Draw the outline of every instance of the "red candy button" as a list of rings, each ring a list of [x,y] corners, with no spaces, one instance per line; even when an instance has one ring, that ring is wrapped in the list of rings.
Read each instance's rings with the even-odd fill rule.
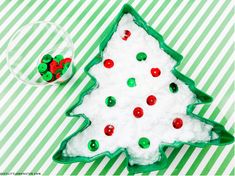
[[[114,64],[113,60],[109,59],[106,59],[103,64],[104,66],[104,67],[108,68],[112,68],[114,65]]]
[[[153,77],[157,77],[160,76],[161,72],[159,68],[152,68],[151,71],[151,73]]]
[[[150,105],[150,106],[155,104],[157,100],[157,98],[153,95],[151,95],[147,97],[147,104]]]
[[[183,126],[183,122],[181,118],[176,118],[172,121],[174,122],[172,123],[174,128],[177,129],[181,128]]]
[[[57,78],[55,79],[59,79],[61,76],[60,72],[59,74],[58,72],[55,77]]]
[[[133,115],[137,118],[141,118],[142,117],[144,113],[142,108],[140,107],[136,107],[133,111]]]
[[[104,132],[107,136],[111,136],[114,132],[114,126],[112,125],[108,125],[104,128]]]
[[[130,37],[131,33],[129,30],[125,30],[124,32],[124,36],[121,38],[126,41],[129,37]]]

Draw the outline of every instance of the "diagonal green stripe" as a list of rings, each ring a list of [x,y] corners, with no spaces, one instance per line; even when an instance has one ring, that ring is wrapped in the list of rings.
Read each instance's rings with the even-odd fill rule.
[[[109,161],[102,170],[99,174],[100,175],[106,175],[110,169],[116,161],[120,156],[120,153],[119,155],[114,157],[115,158],[110,159]]]
[[[196,48],[198,48],[201,43],[206,36],[207,36],[210,31],[212,26],[216,23],[217,20],[223,12],[227,7],[229,5],[229,1],[226,1],[221,7],[219,10],[212,19],[209,23],[205,29],[200,35],[197,39],[195,43],[194,43],[189,51],[185,57],[185,58],[182,63],[178,68],[180,71],[183,66],[184,66],[183,62],[189,61],[187,60],[192,57],[193,53],[194,53]],[[195,34],[198,30],[198,28],[194,28],[190,34],[184,41],[177,50],[181,53],[182,53],[183,49],[190,43],[191,39]],[[210,6],[208,11],[206,11],[206,12],[198,22],[196,26],[198,27],[202,25],[205,20],[209,17],[209,13],[211,13],[211,12],[214,8],[217,3],[214,1],[212,1],[216,3]]]
[[[169,5],[170,1],[164,1],[162,5],[157,9],[157,13],[156,11],[150,20],[149,21],[150,26],[151,25],[156,21],[158,17],[168,5]]]
[[[103,159],[105,157],[101,157],[101,158],[96,159],[88,170],[85,174],[86,175],[92,175],[95,170],[99,165]]]
[[[83,167],[84,167],[85,163],[79,163],[77,167],[75,168],[71,174],[72,175],[77,175],[77,173],[79,173]]]
[[[1,1],[4,3],[1,3],[0,8],[0,12],[1,14],[3,10],[9,5],[10,1]],[[1,20],[0,19],[0,21],[1,21]]]
[[[19,0],[4,14],[0,20],[0,24],[3,24],[8,18],[8,17],[12,15],[15,11],[15,10],[23,3]],[[1,32],[0,35],[1,37],[4,36],[4,34],[3,36]],[[6,6],[8,4],[7,2]],[[3,5],[4,7],[4,4]]]
[[[200,10],[201,9],[205,6],[205,1],[200,1],[200,2],[193,12],[192,11],[190,16],[182,26],[174,37],[169,43],[169,45],[173,47],[180,38],[185,32],[187,29],[191,24],[195,18],[198,14],[198,13]],[[209,11],[208,16],[211,10],[210,8],[211,8],[216,4],[212,3],[206,11],[208,12],[209,9]],[[168,32],[167,32],[166,37],[170,36],[168,34],[167,36]],[[171,28],[167,29],[170,30],[171,30]]]
[[[127,161],[128,163],[127,158],[125,158],[118,168],[116,170],[114,173],[114,175],[121,175],[121,174],[126,167]]]
[[[227,123],[228,119],[230,119],[231,118],[234,111],[234,102],[233,102],[230,107],[226,113],[223,117],[220,123],[223,125],[225,125]]]
[[[158,30],[156,31],[160,31],[160,29],[162,29],[165,24],[167,20],[169,20],[176,10],[181,4],[183,1],[176,1],[176,2],[173,6],[164,17],[158,25],[156,29]]]
[[[188,2],[185,7],[181,10],[179,14],[171,24],[166,31],[165,30],[164,37],[167,38],[169,36],[172,31],[173,30],[175,29],[177,24],[181,21],[182,17],[187,13],[188,13],[188,12],[193,4],[196,2],[194,1],[188,1]],[[184,23],[184,29],[188,28],[186,27]],[[201,3],[202,4],[205,4],[203,3],[202,2],[201,0]]]
[[[234,154],[234,148],[233,146],[227,155],[223,162],[218,169],[215,174],[216,175],[224,175],[224,172],[227,167],[229,164],[227,163],[231,163],[232,158],[233,160]]]
[[[219,27],[208,42],[205,48],[200,53],[195,61],[190,68],[187,73],[187,75],[191,76],[194,71],[201,62],[210,49],[212,45],[216,40],[219,37],[217,36],[221,36],[224,29],[232,18],[233,16],[233,10],[231,10]],[[225,45],[228,40],[230,39],[233,34],[234,30],[232,26],[231,28],[224,38],[222,43],[217,47],[212,55],[205,65],[203,66],[204,71],[200,72],[195,80],[196,81],[197,81],[204,76],[205,73],[209,68],[215,60],[214,58],[217,56]]]
[[[215,162],[218,158],[222,152],[224,150],[225,146],[219,146],[221,147],[217,147],[216,151],[214,152],[211,158],[208,162],[204,168],[202,172],[204,175],[207,175],[214,164]],[[210,150],[206,150],[204,154],[205,157],[206,153]]]
[[[146,17],[151,11],[154,7],[156,5],[157,1],[152,0],[152,1],[144,11],[142,14],[142,16],[145,16]]]

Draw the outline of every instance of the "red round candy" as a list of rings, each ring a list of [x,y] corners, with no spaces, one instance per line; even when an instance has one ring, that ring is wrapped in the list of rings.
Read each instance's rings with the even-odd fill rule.
[[[147,97],[147,104],[150,105],[150,106],[155,104],[157,100],[157,98],[153,95],[151,95]]]
[[[107,136],[111,136],[114,132],[114,126],[112,125],[108,125],[104,128],[104,132]]]
[[[126,40],[130,37],[131,33],[129,30],[124,30],[124,36],[121,38],[124,40]]]
[[[177,129],[181,128],[183,125],[183,120],[180,118],[176,118],[172,121],[174,122],[172,123],[174,128]]]
[[[65,63],[67,63],[72,61],[71,58],[65,58],[63,59]]]
[[[141,118],[142,117],[144,113],[142,108],[140,107],[136,107],[133,111],[133,115],[137,118]]]
[[[60,73],[57,73],[56,75],[56,79],[59,79],[61,77]]]
[[[161,72],[159,68],[152,68],[151,71],[151,73],[153,77],[157,77],[160,76]]]
[[[105,65],[103,66],[107,68],[111,68],[115,65],[114,64],[113,60],[109,59],[106,59],[103,64]]]

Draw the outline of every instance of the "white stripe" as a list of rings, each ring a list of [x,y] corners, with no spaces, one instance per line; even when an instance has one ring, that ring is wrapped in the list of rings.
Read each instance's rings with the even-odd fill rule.
[[[107,173],[106,175],[114,175],[114,173],[125,159],[126,157],[126,156],[123,152],[117,159],[114,163],[113,165]]]
[[[192,32],[193,29],[195,28],[199,29],[203,29],[204,32],[204,29],[208,24],[211,20],[212,16],[213,18],[217,12],[219,7],[220,7],[218,2],[212,11],[211,11],[209,15],[207,11],[209,9],[213,1],[206,1],[206,2],[203,6],[201,10],[197,13],[197,17],[194,18],[193,21],[190,22],[190,25],[188,25],[186,30],[185,30],[183,34],[177,41],[173,47],[177,49],[180,48],[182,43],[189,37]],[[201,25],[200,23],[200,27],[196,26],[199,21],[206,13],[208,17],[209,16],[207,20],[207,17]],[[185,51],[185,47],[181,54],[185,56],[187,52]],[[187,47],[192,47],[193,45],[193,44],[190,39],[189,46]],[[195,34],[196,34],[199,32],[197,31]]]
[[[12,1],[11,1],[6,5],[8,6],[5,6],[2,10],[1,8],[0,15],[0,19],[9,11],[16,2]],[[4,1],[1,1],[1,5],[2,5]],[[7,20],[7,18],[6,18],[2,20]],[[2,27],[3,22],[1,25]]]
[[[193,163],[195,158],[198,156],[199,152],[201,152],[202,148],[195,148],[193,153],[192,154],[188,159],[188,161],[187,161],[182,169],[178,175],[186,175],[187,172],[191,167]],[[205,166],[204,164],[203,166]]]
[[[219,28],[223,21],[226,16],[221,14],[219,18],[213,26],[213,28],[211,28],[208,26],[211,21],[216,14],[217,14],[220,9],[222,5],[221,6],[217,5],[220,3],[218,3],[211,13],[205,21],[207,23],[203,23],[201,26],[194,35],[190,41],[190,44],[188,45],[184,48],[183,53],[188,53],[191,51],[192,47],[201,35],[205,32],[206,28],[210,28],[210,32],[208,34],[204,39],[200,41],[201,43],[197,49],[194,52],[190,59],[185,65],[182,71],[183,72],[187,72],[192,64],[194,63],[197,58],[197,55],[200,54],[204,47],[205,48],[208,44],[208,40],[209,42],[211,38],[217,29],[219,29]],[[231,10],[231,6],[229,4],[224,12],[229,11]],[[189,54],[186,54],[186,58],[187,56]]]
[[[22,8],[17,8],[16,12],[12,13],[12,14],[16,15],[18,14],[22,14],[21,18],[14,24],[14,27],[11,27],[8,32],[4,35],[2,39],[4,45],[5,43],[5,41],[9,40],[9,39],[13,33],[14,33],[16,29],[20,27],[26,18],[28,18],[29,14],[35,13],[34,12],[37,7],[38,7],[41,2],[42,1],[37,1],[29,8],[27,9],[29,9],[26,13],[24,12],[19,13],[19,10],[22,10]],[[14,19],[10,18],[15,16],[12,16],[6,20],[10,22]],[[24,2],[28,2],[29,1],[25,1],[20,5],[20,7],[24,7],[22,6],[21,5],[25,3]],[[1,29],[0,30],[2,33]],[[2,47],[1,45],[0,48]]]
[[[161,23],[162,23],[163,18],[164,18],[171,9],[176,3],[176,1],[173,2],[168,4],[162,12],[155,21],[152,25],[153,28],[159,28],[157,26]],[[158,32],[162,33],[159,31],[158,31]]]
[[[166,31],[174,21],[185,8],[185,6],[190,2],[188,1],[183,1],[181,4],[175,11],[172,15],[164,24],[161,29],[161,34],[162,34],[164,35]],[[172,29],[173,30],[176,28]],[[194,6],[196,6],[195,4]]]
[[[99,175],[99,174],[104,168],[110,160],[110,158],[106,157],[104,157],[104,158],[100,163],[93,173],[91,174],[94,175]]]
[[[232,80],[233,82],[233,75],[231,75],[228,79],[225,85],[223,85],[223,87],[221,91],[219,93],[215,98],[208,110],[206,112],[204,116],[209,118],[212,113],[214,110],[215,109],[219,106],[218,105],[221,101],[226,93],[226,92],[233,83]]]
[[[145,2],[141,8],[141,9],[138,10],[138,13],[141,14],[145,11],[145,10],[150,4],[150,2],[151,4],[153,0],[149,1],[151,0],[149,0]]]
[[[186,14],[184,14],[183,18],[178,22],[174,29],[174,30],[171,31],[170,36],[169,34],[167,38],[164,39],[168,42],[166,43],[170,43],[182,27],[183,29],[186,22],[194,11],[195,11],[198,6],[200,1],[195,1],[193,2],[194,4],[189,8],[191,9],[188,9]],[[194,20],[199,20],[200,18],[200,14],[201,16],[206,9],[208,5],[209,6],[210,3],[207,3],[210,1],[205,1],[205,2],[200,10],[200,12],[196,15],[198,15],[196,19],[195,17]],[[189,36],[185,34],[186,31],[184,32],[185,36]],[[191,26],[189,25],[187,29]],[[190,23],[192,22],[191,20]],[[165,31],[164,32],[165,34]],[[182,40],[181,41],[182,43]]]
[[[22,14],[22,10],[29,2],[28,0],[27,2],[25,1],[21,3],[20,4],[15,10],[13,14],[12,12],[8,17],[7,20],[6,20],[1,24],[6,27],[7,27],[11,21],[12,21],[16,18],[18,14]],[[2,32],[5,28],[1,28],[0,31],[0,35]]]
[[[220,52],[218,56],[217,55],[215,60],[214,58],[214,63],[209,67],[214,69],[208,69],[206,73],[204,74],[203,79],[201,79],[197,86],[198,88],[202,88],[206,83],[208,80],[212,75],[215,70],[220,63],[221,65],[221,62],[224,62],[226,52],[227,52],[229,48],[232,48],[230,47],[234,45],[232,44],[234,44],[232,39],[230,39],[225,45],[223,50]],[[226,59],[226,64],[229,63],[228,67],[229,65],[230,67],[231,61],[234,59]],[[223,70],[223,68],[220,69]],[[232,56],[231,58],[233,58]],[[225,66],[224,68],[226,68]]]
[[[145,21],[148,22],[149,22],[152,17],[161,6],[164,2],[165,1],[157,1],[153,8],[151,10],[145,18]]]
[[[58,129],[51,137],[52,139],[56,139],[58,143],[58,137],[61,133],[64,129],[65,130],[68,125],[71,121],[71,119],[67,118],[61,124]],[[48,160],[41,165],[43,166],[40,166],[40,172],[45,174],[46,170],[50,164],[54,162],[51,157],[52,157],[53,153],[55,153],[58,148],[56,148],[50,155],[50,160]],[[77,130],[82,123],[84,122],[83,118],[81,118],[77,120],[75,125],[73,125],[71,129],[70,128],[68,133],[71,134],[75,131],[73,130]],[[64,166],[60,164],[59,164],[51,171],[53,172],[49,175],[58,175],[58,171]],[[27,168],[26,170],[33,170],[34,168],[41,158],[39,157],[39,159],[36,164],[35,162],[34,165],[31,161],[31,163]],[[52,146],[53,146],[54,140],[49,140],[47,144],[45,145]],[[89,81],[84,81],[84,85],[80,87],[81,89],[90,81],[88,80]],[[74,97],[79,94],[79,91],[75,91],[77,92],[72,95],[76,95]],[[44,135],[40,135],[39,138],[42,139],[44,138]],[[58,121],[61,115],[62,114],[57,113],[59,118],[57,118]],[[44,131],[45,136],[48,132],[49,131]],[[40,154],[42,150],[39,151],[38,156]],[[19,168],[18,166],[15,170],[17,171]],[[66,107],[64,107],[62,112],[64,111]],[[37,143],[40,144],[40,142]],[[27,155],[26,157],[28,158]],[[35,144],[37,144],[36,142]],[[74,101],[74,98],[73,99]]]
[[[226,28],[223,28],[222,32],[221,30],[221,35],[218,36],[215,41],[210,47],[209,51],[207,51],[207,53],[201,61],[197,66],[193,73],[190,77],[193,79],[196,79],[200,72],[202,71],[206,64],[211,64],[213,63],[209,62],[211,58],[213,53],[220,47],[221,47],[221,43],[225,37],[228,33],[231,28],[233,28],[232,18],[231,20],[226,26]],[[197,49],[202,50],[200,51],[196,51],[194,56],[192,57],[198,58],[199,54],[203,50],[204,47],[208,46],[208,43],[204,42],[207,44],[205,46],[201,46]],[[214,31],[211,31],[210,34],[214,33]],[[220,59],[218,58],[220,57],[216,57],[216,60]],[[228,48],[224,48],[225,50]],[[213,67],[211,66],[211,68],[215,68]],[[213,60],[215,60],[214,58]],[[209,38],[209,35],[208,36]]]
[[[227,145],[229,146],[225,146],[223,150],[212,166],[210,169],[209,173],[207,174],[210,175],[214,175],[215,173],[219,168],[222,163],[229,152],[233,147],[233,145]],[[210,149],[208,153],[211,153],[211,155],[215,153],[211,150]],[[212,162],[214,161],[209,161]],[[206,156],[205,158],[207,158]]]
[[[189,148],[189,145],[183,145],[183,146],[180,151],[174,159],[170,165],[165,172],[164,175],[171,175],[174,170],[183,157],[185,153],[186,153]]]
[[[234,168],[234,164],[232,163],[235,163],[235,157],[234,155],[230,163],[228,164],[227,165],[226,169],[224,170],[223,175],[226,176],[230,175],[230,174]],[[234,171],[232,174],[233,175],[235,175]]]

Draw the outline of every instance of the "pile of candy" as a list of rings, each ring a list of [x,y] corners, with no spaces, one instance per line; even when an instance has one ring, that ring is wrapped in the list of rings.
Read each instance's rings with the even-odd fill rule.
[[[38,66],[38,70],[41,75],[44,81],[51,82],[55,80],[60,78],[68,69],[70,65],[71,61],[71,58],[65,58],[61,55],[57,55],[53,58],[50,54],[45,54],[42,59],[40,64]]]

